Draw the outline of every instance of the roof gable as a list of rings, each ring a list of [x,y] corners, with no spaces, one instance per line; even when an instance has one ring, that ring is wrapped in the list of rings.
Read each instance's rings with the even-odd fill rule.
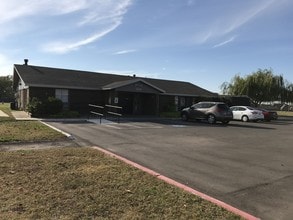
[[[114,89],[118,91],[140,92],[151,93],[165,93],[165,91],[149,83],[142,79],[138,78],[139,79],[134,79],[125,81],[115,82],[110,84],[103,87],[103,90],[110,90]]]

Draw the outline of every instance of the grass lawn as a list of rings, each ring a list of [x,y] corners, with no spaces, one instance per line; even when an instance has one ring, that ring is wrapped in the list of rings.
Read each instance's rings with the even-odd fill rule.
[[[44,141],[50,141],[59,140],[65,138],[62,134],[48,127],[37,121],[16,121],[13,117],[11,113],[10,107],[7,103],[2,105],[0,102],[0,109],[11,117],[0,117],[0,144],[4,142],[21,142]]]
[[[233,214],[192,194],[187,193],[156,178],[121,162],[91,148],[72,148],[55,148],[44,150],[0,151],[0,219],[132,219],[241,219]],[[11,117],[0,117],[0,143],[21,142],[31,142],[57,140],[64,138],[64,136],[48,127],[37,121],[16,121],[12,116],[8,104],[0,105],[0,109]]]
[[[9,121],[14,120],[13,116],[12,116],[9,103],[3,103],[5,104],[0,103],[0,110],[1,110],[8,115],[10,116],[8,117],[0,117],[0,123],[3,121],[7,121],[5,120]]]
[[[0,143],[7,142],[22,142],[43,141],[51,141],[65,139],[64,135],[48,127],[37,121],[2,121],[2,123],[0,119]]]
[[[121,162],[91,148],[63,148],[45,150],[0,152],[0,215],[2,219],[240,219],[239,217],[221,208],[191,194],[185,192]]]

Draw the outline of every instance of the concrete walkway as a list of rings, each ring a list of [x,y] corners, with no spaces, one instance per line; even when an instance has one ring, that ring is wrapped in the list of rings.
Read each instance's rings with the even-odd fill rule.
[[[1,110],[0,111],[0,117],[10,117],[8,115]]]
[[[30,114],[28,112],[22,111],[11,111],[11,112],[13,116],[16,120],[36,120],[35,118],[31,118]]]

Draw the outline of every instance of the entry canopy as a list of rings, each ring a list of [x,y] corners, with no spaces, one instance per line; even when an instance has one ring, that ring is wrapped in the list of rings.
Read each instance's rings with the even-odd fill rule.
[[[131,79],[133,80],[128,80],[124,81],[116,82],[109,84],[103,87],[103,90],[112,90],[128,92],[132,92],[151,93],[165,93],[165,91],[149,83],[142,79]]]

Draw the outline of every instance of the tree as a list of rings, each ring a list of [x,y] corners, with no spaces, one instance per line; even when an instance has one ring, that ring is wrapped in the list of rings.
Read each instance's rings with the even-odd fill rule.
[[[13,85],[12,76],[0,76],[0,101],[3,102],[8,102],[13,101],[14,97],[13,89]]]
[[[293,100],[293,83],[290,83],[286,81],[285,84],[286,89],[285,90],[285,94],[284,96],[286,97],[286,101],[289,102],[291,102],[292,104]]]
[[[230,83],[224,82],[221,87],[222,93],[226,95],[246,95],[250,97],[255,105],[258,106],[261,102],[266,101],[274,101],[279,100],[283,102],[287,102],[292,101],[292,84],[291,84],[284,80],[282,75],[274,75],[271,69],[260,69],[245,77],[242,77],[236,74],[232,79]]]

